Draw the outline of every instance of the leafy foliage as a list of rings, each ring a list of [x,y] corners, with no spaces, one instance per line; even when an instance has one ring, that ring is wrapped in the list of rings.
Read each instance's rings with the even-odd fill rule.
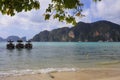
[[[80,1],[82,0],[51,0],[51,2],[46,10],[45,15],[44,13],[45,19],[45,20],[49,20],[52,16],[55,19],[57,19],[62,22],[65,21],[68,23],[71,23],[75,25],[76,23],[75,17],[77,16],[78,18],[78,16],[83,17],[84,15],[82,13],[82,6],[84,6],[84,4]],[[33,9],[39,9],[40,7],[40,3],[36,0],[0,0],[0,11],[3,15],[6,14],[12,16],[16,15],[14,14],[16,13],[24,11],[29,11]],[[98,1],[102,1],[100,0],[93,0],[93,1],[97,2]]]
[[[46,8],[45,18],[45,20],[47,16],[49,20],[50,17],[54,17],[52,18],[57,19],[62,22],[65,21],[68,23],[72,23],[74,26],[76,23],[75,17],[82,17],[86,16],[82,14],[82,7],[85,5],[80,1],[82,0],[51,0],[51,5],[50,3],[47,9]],[[100,1],[102,0],[93,0],[95,2]],[[49,18],[48,16],[49,13]]]
[[[47,15],[48,16],[48,14],[52,14],[49,16],[50,19],[51,15],[54,19],[57,19],[62,22],[65,21],[68,23],[71,23],[75,25],[76,24],[76,20],[75,19],[74,14],[70,14],[69,10],[70,12],[72,9],[75,13],[76,14],[80,14],[79,16],[83,15],[81,13],[82,11],[82,9],[81,9],[83,5],[79,0],[52,0],[51,4],[49,4],[49,6],[46,10],[45,17],[45,19]],[[79,15],[75,15],[77,16]]]
[[[14,16],[16,12],[22,12],[24,10],[25,11],[29,11],[33,9],[39,9],[40,5],[38,1],[34,0],[0,0],[0,12],[4,15],[5,14],[9,15]]]

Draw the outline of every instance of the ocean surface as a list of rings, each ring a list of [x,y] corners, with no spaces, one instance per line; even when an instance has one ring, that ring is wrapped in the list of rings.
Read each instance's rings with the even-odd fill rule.
[[[25,73],[41,72],[41,73],[58,70],[59,71],[73,71],[78,68],[105,68],[103,67],[112,68],[119,68],[120,66],[120,43],[118,42],[33,42],[33,49],[22,49],[20,50],[16,49],[10,50],[6,49],[6,44],[8,43],[2,42],[0,44],[0,75],[12,74]]]

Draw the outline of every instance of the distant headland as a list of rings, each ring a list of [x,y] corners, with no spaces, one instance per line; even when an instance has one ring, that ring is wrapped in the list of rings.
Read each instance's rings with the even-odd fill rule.
[[[107,21],[103,20],[101,21],[99,21],[91,23],[87,23],[81,22],[77,23],[77,25],[73,27],[70,28],[66,27],[55,29],[51,31],[47,31],[47,30],[41,32],[37,34],[31,39],[32,41],[41,42],[79,42],[77,41],[86,42],[93,42],[104,41],[115,42],[119,42],[120,40],[120,25]]]
[[[23,41],[26,41],[26,37],[22,37],[14,36],[9,36],[5,39],[1,37],[0,38],[0,42],[7,42],[9,40],[15,41],[15,42],[20,39]]]

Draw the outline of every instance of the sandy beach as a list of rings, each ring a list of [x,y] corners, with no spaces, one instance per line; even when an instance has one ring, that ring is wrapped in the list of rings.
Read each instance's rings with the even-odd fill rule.
[[[12,76],[2,76],[1,75],[0,80],[120,80],[120,69],[83,69],[85,70],[80,70],[73,72],[54,72],[43,74],[29,74],[16,76],[10,75]]]

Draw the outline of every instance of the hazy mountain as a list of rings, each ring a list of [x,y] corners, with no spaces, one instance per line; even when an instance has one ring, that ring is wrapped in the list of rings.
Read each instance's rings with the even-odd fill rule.
[[[1,36],[0,38],[0,42],[3,42],[4,40]]]
[[[16,41],[21,38],[17,37],[19,36],[9,36],[9,38],[8,36],[6,40],[11,40]]]
[[[67,42],[68,41],[88,41],[92,42],[99,41],[120,41],[120,25],[107,21],[99,21],[92,23],[88,23],[80,22],[75,26],[71,28],[66,27],[55,29],[51,31],[45,31],[47,30],[40,32],[41,33],[35,35],[31,40],[34,41],[44,41],[42,42],[46,41],[44,42],[55,41],[63,41]]]
[[[1,36],[0,38],[0,42],[11,40],[16,41],[20,39],[23,39],[21,40],[26,41],[26,37],[23,37],[21,38],[17,36],[9,36],[5,39],[4,40]]]
[[[20,38],[24,41],[28,40],[25,38],[27,37],[25,37]]]

